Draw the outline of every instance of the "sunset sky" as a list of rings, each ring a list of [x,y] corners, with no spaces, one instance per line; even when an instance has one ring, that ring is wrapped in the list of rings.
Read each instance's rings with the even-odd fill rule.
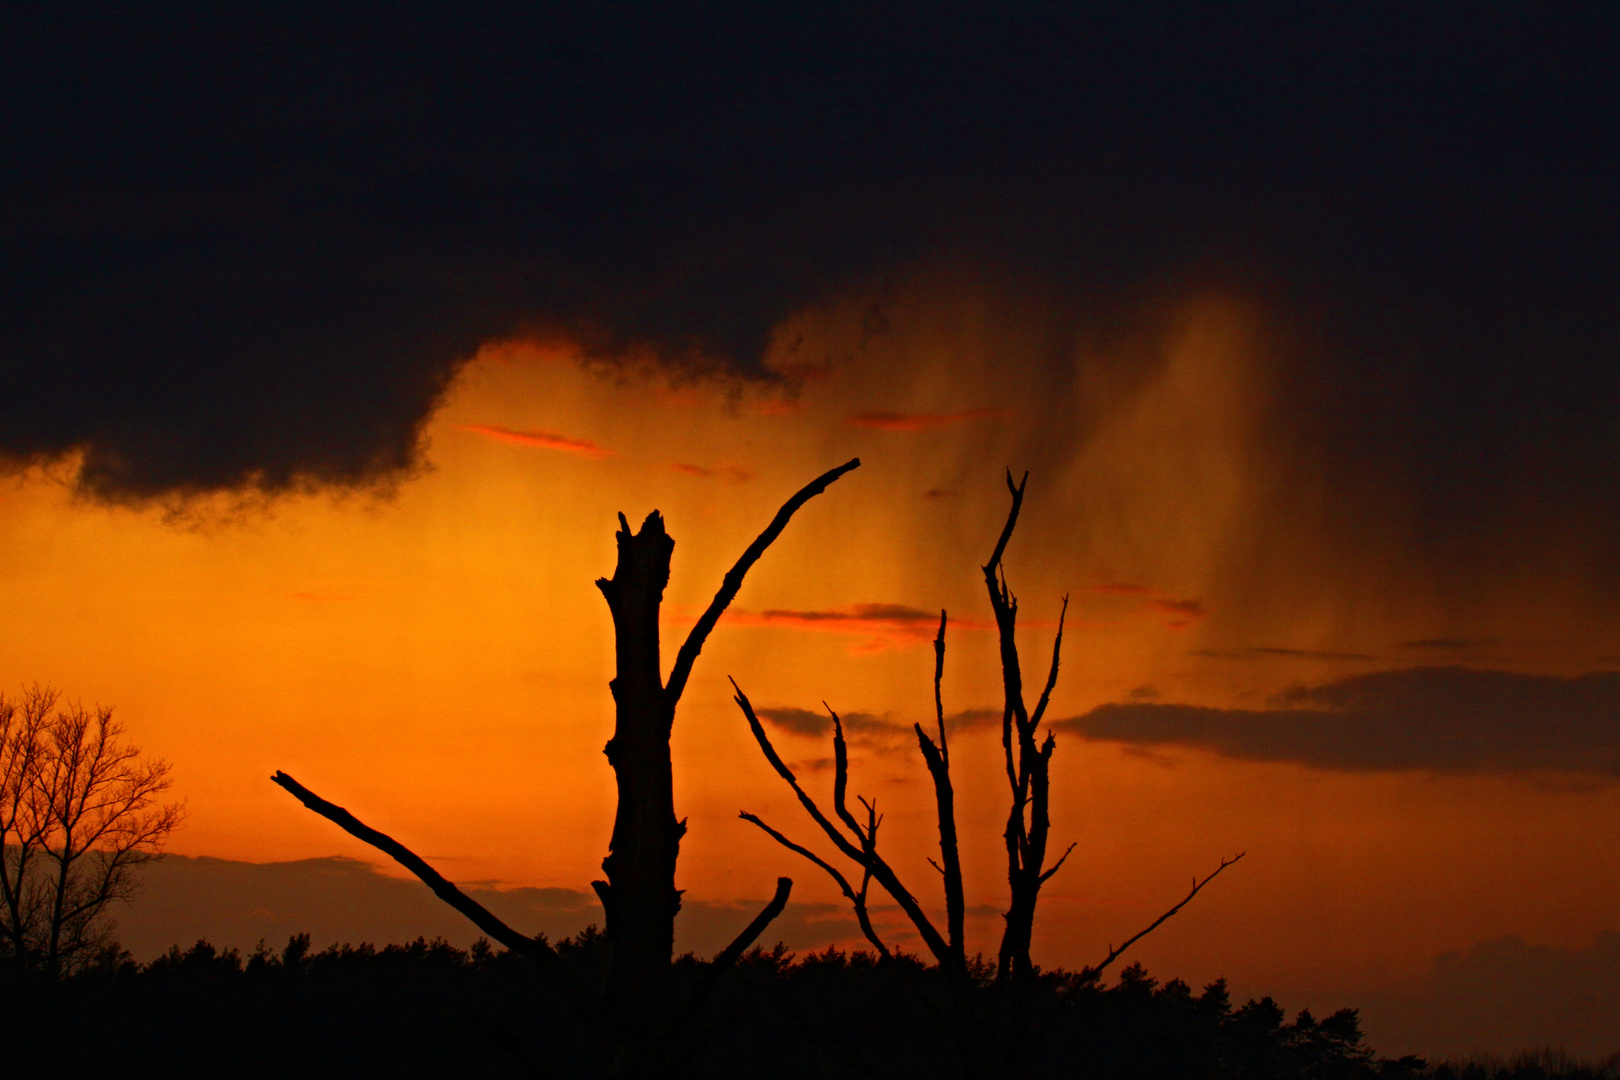
[[[284,926],[286,912],[209,898],[206,869],[343,856],[401,872],[269,783],[278,768],[484,890],[589,890],[611,827],[612,621],[592,581],[613,571],[616,518],[661,510],[677,543],[664,612],[666,662],[739,553],[804,482],[854,456],[863,464],[806,506],[755,569],[698,662],[673,732],[677,812],[690,820],[678,874],[696,920],[793,876],[802,944],[858,939],[828,880],[737,818],[746,809],[803,841],[813,828],[761,756],[729,695],[735,677],[812,789],[830,786],[825,701],[851,731],[855,790],[879,799],[891,861],[936,906],[932,795],[909,725],[931,717],[932,629],[949,612],[944,708],[951,713],[973,949],[993,951],[1005,900],[995,634],[980,572],[1006,514],[1005,469],[1031,478],[1007,562],[1027,669],[1043,674],[1063,596],[1070,614],[1054,705],[1054,842],[1076,852],[1041,897],[1036,960],[1078,967],[1141,927],[1227,856],[1248,856],[1133,954],[1153,971],[1320,1009],[1359,1004],[1380,1050],[1438,1052],[1562,1042],[1585,1054],[1620,1051],[1620,141],[1616,16],[1438,5],[1141,7],[1135,14],[830,6],[655,13],[628,7],[216,11],[58,7],[4,15],[0,336],[0,693],[42,682],[115,709],[136,743],[169,760],[189,817],[169,847],[203,886],[161,893],[176,935]],[[395,931],[360,910],[327,917],[313,894],[308,918],[354,939]],[[1496,979],[1501,993],[1476,1007],[1439,998]]]

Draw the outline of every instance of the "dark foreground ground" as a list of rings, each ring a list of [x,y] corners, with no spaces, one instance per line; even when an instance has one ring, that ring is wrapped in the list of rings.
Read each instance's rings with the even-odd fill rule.
[[[56,988],[4,984],[0,1024],[6,1075],[50,1077],[451,1077],[524,1078],[523,1059],[542,1062],[553,1076],[593,1076],[590,1047],[571,1013],[529,963],[481,945],[468,952],[424,940],[405,946],[344,946],[311,953],[302,935],[279,951],[219,952],[202,942],[143,966],[114,958]],[[1464,1065],[1385,1060],[1363,1044],[1353,1009],[1318,1019],[1305,1012],[1290,1017],[1269,998],[1234,1006],[1220,982],[1196,991],[1176,980],[1161,984],[1133,967],[1114,984],[1062,999],[1066,980],[1054,975],[1032,1010],[1038,1029],[1050,1023],[1033,1070],[1034,1077],[1261,1080],[1327,1080],[1423,1076],[1446,1080],[1615,1080],[1620,1068],[1582,1067],[1550,1056]],[[861,1076],[950,1078],[959,1074],[953,1054],[928,1003],[929,973],[876,967],[866,954],[829,951],[795,959],[778,950],[752,953],[712,1000],[707,1017],[736,1016],[694,1063],[694,1076],[779,1080]],[[559,946],[586,973],[601,966],[600,941],[588,932]],[[703,965],[686,960],[679,970],[689,980]]]

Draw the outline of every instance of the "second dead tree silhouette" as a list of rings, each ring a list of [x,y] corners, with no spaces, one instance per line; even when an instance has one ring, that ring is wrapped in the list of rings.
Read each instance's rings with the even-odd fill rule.
[[[693,1031],[693,1022],[715,984],[785,907],[793,882],[781,877],[772,901],[708,967],[686,994],[676,1001],[672,981],[674,921],[681,905],[674,874],[685,825],[674,813],[670,740],[675,711],[700,651],[749,571],[799,508],[861,462],[854,459],[821,475],[788,500],[725,576],[722,585],[679,649],[666,682],[661,675],[659,613],[674,545],[657,510],[650,513],[637,533],[620,513],[615,575],[597,581],[614,621],[616,672],[610,686],[616,705],[615,732],[604,750],[615,773],[618,804],[602,881],[592,883],[603,904],[610,958],[603,987],[588,986],[547,941],[517,932],[455,886],[404,845],[308,790],[282,771],[271,778],[310,809],[398,861],[493,940],[537,963],[594,1032],[603,1069],[612,1077],[649,1080],[685,1072],[711,1031]],[[491,1027],[490,1034],[506,1045],[537,1076],[549,1076],[549,1069],[511,1032]]]
[[[1002,561],[1022,506],[1028,475],[1015,484],[1009,471],[1010,510],[989,561],[982,568],[998,631],[1004,700],[1001,737],[1011,801],[1004,835],[1010,898],[993,978],[986,985],[979,965],[968,961],[964,939],[965,901],[942,691],[946,621],[943,610],[935,643],[934,692],[938,742],[919,723],[913,726],[935,793],[941,860],[928,859],[942,877],[946,916],[943,935],[877,847],[881,817],[874,802],[859,797],[865,822],[848,808],[849,756],[840,718],[830,707],[834,742],[833,822],[806,792],[772,745],[748,698],[733,680],[737,701],[763,753],[825,835],[861,872],[859,887],[833,865],[750,812],[740,815],[827,873],[850,902],[861,931],[880,957],[923,993],[872,925],[868,901],[870,886],[875,880],[907,917],[938,966],[948,991],[944,1020],[970,1080],[1011,1080],[1026,1074],[1032,1055],[1059,1015],[1033,1016],[1039,973],[1029,955],[1040,888],[1061,868],[1074,844],[1050,866],[1045,865],[1049,835],[1050,765],[1056,741],[1049,729],[1042,740],[1039,732],[1057,680],[1068,599],[1064,598],[1047,679],[1033,712],[1026,707],[1021,666],[1015,638],[1017,602],[1007,585]],[[1058,1000],[1059,1009],[1081,991],[1096,984],[1105,970],[1130,946],[1176,913],[1224,869],[1243,857],[1240,853],[1194,884],[1186,897],[1095,965],[1082,970]]]

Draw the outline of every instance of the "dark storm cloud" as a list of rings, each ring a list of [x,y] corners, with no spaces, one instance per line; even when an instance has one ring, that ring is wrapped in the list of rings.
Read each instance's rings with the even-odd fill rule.
[[[1174,704],[1104,704],[1081,716],[1053,722],[1055,728],[1072,730],[1087,737],[1143,745],[1182,745],[1246,760],[1293,762],[1322,768],[1359,771],[1429,770],[1448,773],[1556,772],[1620,778],[1620,673],[1596,673],[1564,677],[1448,667],[1426,667],[1361,674],[1277,695],[1266,710],[1223,709]]]
[[[1283,378],[1282,396],[1335,483],[1412,492],[1426,529],[1489,540],[1510,494],[1515,515],[1613,523],[1620,441],[1616,404],[1617,101],[1612,60],[1620,11],[1611,5],[921,5],[104,5],[8,5],[0,22],[0,456],[15,462],[84,451],[84,488],[113,499],[249,485],[350,484],[401,474],[417,459],[419,429],[461,361],[486,337],[534,327],[572,332],[604,354],[637,347],[682,362],[755,373],[772,328],[796,310],[934,256],[999,268],[1103,328],[1169,289],[1233,282],[1292,314],[1319,354]]]

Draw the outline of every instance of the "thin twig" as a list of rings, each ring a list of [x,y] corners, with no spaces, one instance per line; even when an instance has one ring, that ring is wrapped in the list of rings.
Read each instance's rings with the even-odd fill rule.
[[[1076,846],[1076,843],[1071,843],[1060,858],[1048,869],[1040,875],[1039,881],[1043,884],[1056,874],[1061,867],[1065,862]]]
[[[1242,852],[1229,859],[1223,858],[1217,869],[1200,881],[1195,881],[1190,891],[1182,900],[1156,919],[1152,923],[1117,947],[1112,949],[1100,964],[1084,969],[1082,976],[1088,976],[1093,982],[1110,965],[1133,944],[1154,930],[1177,913],[1199,893],[1202,889],[1227,868],[1239,861],[1245,856],[1246,852]]]
[[[747,697],[732,679],[732,685],[736,691],[735,700],[743,712],[756,739],[767,759],[782,778],[787,781],[806,810],[844,855],[868,871],[899,906],[913,924],[929,951],[938,962],[946,962],[950,954],[950,947],[890,865],[875,853],[875,848],[863,838],[861,848],[857,848],[825,815],[799,784],[796,778],[774,749]]]
[[[808,859],[824,870],[855,909],[855,921],[860,924],[861,932],[885,960],[889,958],[889,948],[878,935],[866,910],[866,888],[872,879],[872,871],[866,870],[862,876],[860,892],[856,891],[847,878],[831,863],[802,844],[797,844],[763,822],[756,816],[744,810],[738,817],[757,826],[779,844],[791,851]]]
[[[680,648],[666,684],[665,693],[668,703],[672,706],[679,701],[696,659],[712,630],[739,590],[747,572],[781,533],[797,510],[843,475],[859,466],[861,461],[856,458],[823,474],[804,487],[784,504],[768,526],[745,551],[730,571],[724,576],[721,587]]]

